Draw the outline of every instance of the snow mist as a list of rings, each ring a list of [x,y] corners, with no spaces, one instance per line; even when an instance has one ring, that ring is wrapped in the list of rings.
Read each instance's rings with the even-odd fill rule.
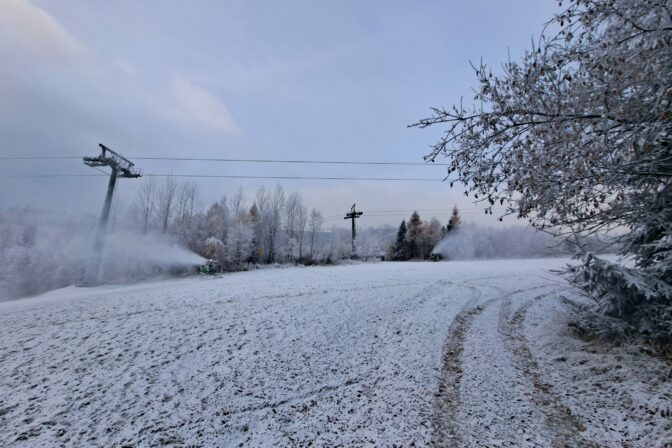
[[[462,228],[458,230],[447,234],[435,247],[432,252],[440,255],[445,259],[470,259],[475,258],[475,252],[473,244],[472,232],[468,229]]]
[[[29,296],[82,282],[87,268],[92,260],[93,238],[97,224],[97,217],[84,217],[70,213],[23,209],[0,212],[0,301],[20,297]],[[101,265],[101,281],[107,283],[122,283],[162,276],[195,273],[195,266],[205,262],[201,257],[182,247],[170,236],[153,234],[143,235],[130,231],[111,232],[106,238]]]
[[[450,232],[434,247],[433,252],[439,254],[445,259],[461,260],[491,258],[516,258],[549,256],[563,254],[564,248],[560,245],[560,241],[547,234],[538,232],[533,229],[520,226],[513,226],[500,228],[480,226],[468,223],[463,225],[455,231]]]
[[[101,264],[101,272],[100,279],[104,282],[124,282],[137,280],[150,277],[191,272],[192,267],[205,263],[205,259],[180,245],[169,237],[154,234],[140,235],[133,233],[117,232],[107,236]]]

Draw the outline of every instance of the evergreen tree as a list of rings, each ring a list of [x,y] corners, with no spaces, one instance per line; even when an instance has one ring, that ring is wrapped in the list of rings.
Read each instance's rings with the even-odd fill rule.
[[[417,258],[420,254],[420,249],[422,237],[422,221],[417,211],[414,211],[410,218],[406,235],[406,240],[408,248],[408,256],[411,258]]]
[[[407,232],[406,223],[403,219],[398,230],[396,239],[394,244],[392,248],[392,259],[396,261],[408,260],[407,249],[406,236]]]
[[[448,225],[446,227],[446,233],[450,232],[458,229],[461,223],[461,218],[457,206],[454,206],[451,217],[450,217]]]

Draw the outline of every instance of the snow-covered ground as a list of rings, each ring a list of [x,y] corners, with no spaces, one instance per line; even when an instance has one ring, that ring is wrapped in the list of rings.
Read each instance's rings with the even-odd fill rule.
[[[510,446],[663,446],[672,429],[672,366],[626,347],[614,348],[576,339],[565,330],[568,310],[558,296],[575,300],[563,282],[546,271],[566,264],[566,259],[428,263],[387,263],[255,271],[205,279],[194,278],[119,287],[67,288],[37,298],[0,304],[0,445],[18,446]]]

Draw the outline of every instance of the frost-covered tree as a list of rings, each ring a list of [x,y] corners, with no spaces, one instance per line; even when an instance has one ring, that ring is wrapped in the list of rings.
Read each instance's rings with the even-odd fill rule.
[[[389,253],[395,241],[396,229],[389,225],[385,225],[380,227],[368,227],[363,229],[358,232],[358,244],[357,246],[358,256],[364,260],[379,259],[387,255],[392,259]]]
[[[304,255],[304,249],[305,233],[308,220],[307,209],[302,203],[299,208],[296,223],[296,237],[298,240],[298,260],[302,262]]]
[[[244,196],[241,188],[232,198],[231,205],[232,220],[227,237],[227,261],[231,269],[240,269],[242,265],[250,259],[254,233],[254,226],[244,204]]]
[[[138,191],[132,208],[134,217],[142,230],[143,235],[149,231],[152,216],[155,210],[157,199],[157,189],[155,179],[151,177],[143,180],[139,190]]]
[[[333,263],[340,259],[350,258],[351,254],[351,235],[349,230],[343,229],[336,226],[332,226],[329,232],[328,239],[328,243],[325,248],[324,261],[327,265]]]
[[[221,262],[225,259],[226,255],[226,249],[224,243],[219,239],[215,237],[208,237],[205,242],[205,256],[210,259],[217,260]]]
[[[397,261],[409,260],[408,245],[406,238],[407,232],[406,220],[402,220],[398,230],[394,244],[391,250],[391,259]]]
[[[228,234],[228,238],[227,245],[228,249],[226,261],[230,264],[232,269],[239,269],[250,257],[252,246],[253,230],[249,223],[248,218],[244,216],[240,216],[232,223],[231,228]]]
[[[546,28],[557,33],[543,36],[520,60],[506,62],[500,75],[483,64],[474,68],[479,82],[474,107],[433,108],[433,115],[413,125],[423,127],[442,124],[447,130],[426,158],[448,157],[453,180],[461,182],[476,200],[485,201],[486,211],[492,214],[492,205],[507,203],[508,213],[529,219],[536,226],[556,233],[582,235],[619,229],[621,254],[633,257],[634,267],[627,268],[587,255],[576,280],[599,301],[604,312],[624,320],[636,330],[651,333],[656,327],[654,339],[672,341],[672,77],[672,4],[666,0],[570,0]]]
[[[298,193],[294,192],[287,198],[284,211],[286,232],[286,253],[290,261],[300,261],[302,254],[303,238],[303,234],[305,230],[306,222],[306,210],[301,197]]]
[[[176,209],[173,226],[174,232],[182,244],[194,251],[197,247],[197,243],[198,233],[194,231],[197,226],[197,216],[201,211],[202,205],[199,196],[198,187],[196,183],[188,181],[178,187],[176,205]]]
[[[162,232],[167,233],[169,224],[173,216],[175,203],[178,190],[178,183],[174,176],[170,175],[165,178],[165,182],[158,191],[157,196],[157,201],[156,212],[161,223]]]
[[[258,221],[260,228],[260,242],[266,263],[273,263],[277,261],[279,257],[278,250],[280,247],[278,240],[282,226],[283,218],[283,212],[286,200],[286,196],[282,187],[279,184],[272,193],[268,192],[262,185],[257,192],[256,199],[256,205],[258,212]]]
[[[414,211],[409,220],[407,227],[406,237],[407,249],[407,254],[409,258],[413,259],[420,256],[420,248],[422,244],[422,229],[423,223],[417,211]]]
[[[270,198],[270,199],[266,223],[267,227],[267,243],[268,255],[267,262],[272,263],[277,261],[279,253],[278,236],[282,228],[283,221],[282,212],[285,205],[286,198],[283,187],[278,184]]]
[[[457,206],[454,206],[448,223],[446,227],[446,232],[451,232],[449,231],[457,230],[460,226],[461,222],[461,218]]]
[[[223,196],[221,200],[211,205],[205,215],[205,232],[208,237],[214,237],[223,242],[227,240],[230,213],[227,202],[227,197]]]
[[[256,202],[250,207],[249,214],[249,219],[252,231],[251,248],[249,261],[253,263],[258,263],[263,257],[263,249],[261,243],[263,236],[263,230],[261,224],[259,211]]]
[[[310,246],[309,253],[309,259],[312,263],[315,258],[315,252],[317,239],[317,235],[321,232],[324,221],[322,214],[317,210],[314,207],[311,211],[308,226],[309,231],[310,235],[309,242]]]
[[[421,229],[420,248],[419,247],[420,256],[424,259],[428,259],[432,251],[441,238],[441,223],[433,216],[429,222],[423,224]]]

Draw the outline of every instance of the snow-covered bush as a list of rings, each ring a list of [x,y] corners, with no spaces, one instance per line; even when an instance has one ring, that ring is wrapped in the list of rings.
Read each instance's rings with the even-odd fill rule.
[[[593,333],[611,338],[626,339],[634,335],[643,336],[647,342],[664,350],[668,355],[672,355],[672,292],[668,282],[663,281],[657,273],[642,269],[631,268],[600,259],[589,253],[583,259],[583,265],[569,268],[569,272],[573,273],[572,282],[586,291],[596,299],[597,307],[601,314],[617,319],[605,319],[591,312],[585,313],[577,323],[581,328],[589,330]]]

